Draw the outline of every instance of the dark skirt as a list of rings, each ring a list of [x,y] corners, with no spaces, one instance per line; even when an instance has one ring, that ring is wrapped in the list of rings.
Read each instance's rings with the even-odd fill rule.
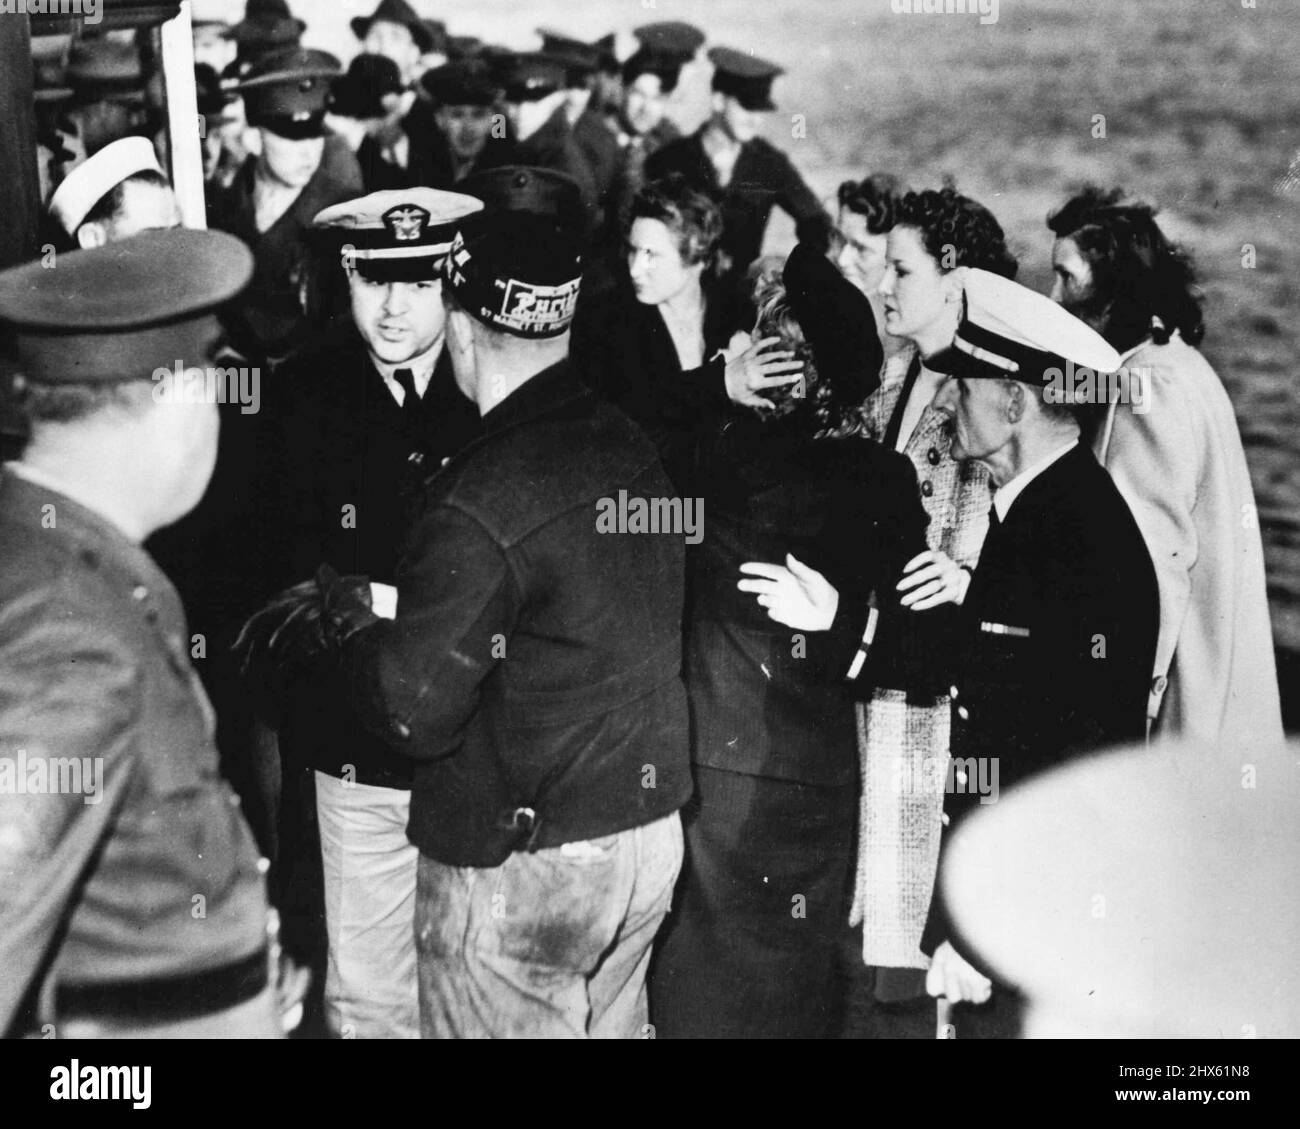
[[[856,785],[823,787],[696,766],[696,797],[683,813],[687,855],[673,907],[659,941],[649,980],[650,1019],[657,1037],[820,1037],[836,1032],[839,1007],[834,981],[836,945],[847,925],[846,891],[856,808]]]

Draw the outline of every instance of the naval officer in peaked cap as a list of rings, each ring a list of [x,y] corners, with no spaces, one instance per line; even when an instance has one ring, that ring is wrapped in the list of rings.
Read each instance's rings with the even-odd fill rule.
[[[1043,296],[990,272],[969,268],[964,279],[964,312],[951,348],[936,361],[949,375],[933,402],[954,421],[953,458],[978,461],[988,468],[994,489],[988,533],[960,607],[958,658],[952,684],[951,766],[943,816],[945,827],[1019,782],[1068,759],[1145,736],[1146,698],[1159,623],[1159,603],[1154,567],[1136,522],[1114,483],[1081,440],[1074,408],[1055,394],[1069,365],[1101,373],[1118,369],[1120,357],[1101,336]],[[966,960],[947,920],[944,898],[935,898],[921,947],[934,955],[927,982],[930,993],[955,1003],[988,1001],[991,981]],[[955,1019],[958,1033],[1014,1034],[1014,997],[994,988],[992,1006],[983,1018]]]
[[[329,256],[345,283],[350,316],[280,371],[285,387],[283,503],[278,526],[290,552],[287,579],[309,579],[323,563],[344,576],[365,577],[380,604],[394,598],[399,554],[422,482],[479,433],[479,413],[457,386],[446,344],[441,272],[459,224],[483,209],[480,200],[466,195],[420,187],[377,192],[324,209],[313,218],[313,229],[329,242]],[[328,960],[325,990],[326,1022],[335,1034],[361,1038],[418,1037],[414,911],[417,852],[407,839],[413,766],[363,727],[345,698],[322,690],[319,679],[308,676],[293,684],[278,707],[280,744],[286,784],[281,878],[289,896],[305,885],[294,877],[305,866],[323,865]],[[349,846],[364,837],[369,845],[360,857]],[[303,831],[319,826],[319,848]],[[308,804],[313,789],[315,820]]]
[[[176,230],[150,233],[61,257],[55,271],[34,263],[0,273],[0,320],[12,335],[21,369],[21,402],[32,436],[22,457],[0,472],[0,962],[0,1028],[19,1035],[52,1024],[57,1037],[272,1037],[281,1034],[271,974],[265,872],[235,795],[219,775],[212,711],[190,663],[190,634],[175,589],[141,546],[148,534],[183,515],[201,497],[215,462],[218,424],[216,404],[157,395],[156,373],[176,365],[207,367],[221,332],[214,312],[247,285],[252,259],[240,241],[222,233]]]

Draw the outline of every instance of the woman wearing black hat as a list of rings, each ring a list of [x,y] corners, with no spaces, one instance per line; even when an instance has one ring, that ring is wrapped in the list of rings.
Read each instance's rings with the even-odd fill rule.
[[[924,548],[926,517],[909,460],[861,437],[857,409],[879,364],[880,347],[869,305],[822,254],[802,244],[791,255],[782,277],[761,289],[757,336],[776,338],[805,364],[802,382],[770,393],[773,408],[731,410],[703,440],[698,473],[707,529],[691,563],[684,670],[691,710],[696,799],[684,814],[688,859],[651,980],[651,1020],[660,1036],[820,1036],[835,1027],[832,966],[845,915],[858,767],[850,671],[873,604],[887,609],[898,601],[894,586],[905,562]],[[741,564],[772,560],[813,567],[843,585],[838,613],[828,632],[793,632],[776,624],[742,587]],[[884,658],[898,649],[882,637],[861,680],[900,676]]]

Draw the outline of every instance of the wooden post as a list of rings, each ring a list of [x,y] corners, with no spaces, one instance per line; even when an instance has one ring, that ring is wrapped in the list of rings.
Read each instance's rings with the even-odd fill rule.
[[[0,269],[32,259],[39,254],[38,237],[41,205],[37,164],[35,115],[33,98],[34,78],[29,20],[25,15],[16,12],[0,16],[0,165],[3,169],[0,182]]]

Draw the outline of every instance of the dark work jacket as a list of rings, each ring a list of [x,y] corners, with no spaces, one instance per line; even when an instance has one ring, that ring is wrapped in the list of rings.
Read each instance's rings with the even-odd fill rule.
[[[253,191],[257,157],[249,157],[228,188],[216,190],[208,202],[208,226],[239,236],[252,250],[256,259],[252,282],[236,302],[230,328],[240,351],[251,357],[283,358],[304,342],[311,328],[304,315],[301,296],[305,286],[310,257],[305,235],[317,213],[331,205],[363,195],[362,175],[357,160],[340,137],[327,137],[320,166],[288,209],[264,233],[256,230]]]
[[[361,337],[349,326],[329,341],[297,358],[282,371],[289,407],[284,426],[284,490],[280,536],[288,554],[285,584],[307,579],[325,562],[342,575],[360,575],[382,584],[395,585],[398,557],[424,480],[481,431],[478,409],[458,389],[447,352],[441,352],[421,404],[425,424],[418,434],[409,432],[403,413],[373,363]],[[361,724],[345,700],[321,691],[318,685],[302,687],[284,718],[281,734],[292,754],[318,770],[341,777],[344,765],[353,765],[357,782],[388,787],[410,787],[413,762],[395,752]],[[343,521],[347,506],[353,520]]]
[[[418,183],[444,191],[454,191],[461,181],[480,170],[508,163],[504,156],[510,143],[504,138],[489,135],[480,154],[469,166],[458,172],[445,134],[435,126],[427,136],[424,162],[428,169],[427,179]]]
[[[898,632],[919,626],[926,613],[901,613],[894,588],[908,559],[925,550],[927,521],[911,460],[866,438],[811,439],[801,412],[771,424],[738,410],[702,452],[699,485],[704,498],[704,538],[691,552],[691,598],[688,618],[686,672],[692,714],[693,756],[697,763],[734,772],[828,786],[853,783],[858,771],[853,701],[879,682],[911,687],[902,665]],[[828,632],[799,632],[771,620],[752,594],[737,590],[742,562],[784,563],[787,552],[827,577],[841,594],[835,622]],[[868,603],[874,591],[890,640],[878,634],[869,668],[852,683],[846,679],[868,618]]]
[[[177,595],[149,556],[109,522],[63,495],[0,470],[0,753],[17,768],[27,754],[26,784],[36,761],[53,769],[52,757],[102,763],[96,802],[83,776],[80,790],[0,791],[0,1033],[15,1025],[34,1030],[33,1017],[18,1014],[20,1002],[48,973],[58,985],[120,985],[214,970],[256,953],[266,945],[267,900],[256,847],[230,786],[219,776],[212,711],[191,666],[189,634]],[[192,917],[196,894],[204,898],[204,920]]]
[[[693,186],[711,195],[721,206],[723,225],[721,248],[728,261],[729,276],[742,277],[750,264],[760,255],[772,207],[779,206],[795,220],[798,240],[825,250],[832,222],[817,198],[786,155],[761,137],[744,144],[736,161],[728,186],[721,188],[715,168],[702,145],[703,127],[695,133],[664,146],[647,159],[645,171],[647,181],[678,172]]]
[[[571,359],[580,377],[595,391],[624,410],[656,444],[665,468],[681,493],[690,493],[692,470],[701,429],[717,423],[729,405],[724,382],[725,361],[715,355],[725,346],[734,328],[732,313],[720,294],[710,290],[706,299],[704,365],[683,371],[669,331],[658,308],[638,301],[626,282],[614,291],[579,300],[572,336]]]
[[[398,572],[398,619],[372,625],[352,638],[345,653],[351,692],[372,725],[417,764],[408,837],[427,855],[448,865],[493,867],[515,849],[552,847],[640,826],[678,810],[691,793],[685,692],[680,679],[684,539],[681,533],[600,532],[601,499],[673,497],[653,446],[627,417],[586,390],[564,362],[535,375],[483,417],[484,433],[430,481]]]
[[[998,794],[1043,770],[1090,751],[1143,739],[1150,678],[1159,623],[1158,589],[1152,562],[1132,514],[1110,477],[1081,444],[1033,479],[1011,505],[1004,523],[991,523],[960,614],[958,665],[953,683],[952,778],[945,800],[946,840],[960,818],[980,806],[979,783],[991,793],[993,763],[996,758]],[[922,946],[930,951],[952,931],[939,898],[935,897]]]

